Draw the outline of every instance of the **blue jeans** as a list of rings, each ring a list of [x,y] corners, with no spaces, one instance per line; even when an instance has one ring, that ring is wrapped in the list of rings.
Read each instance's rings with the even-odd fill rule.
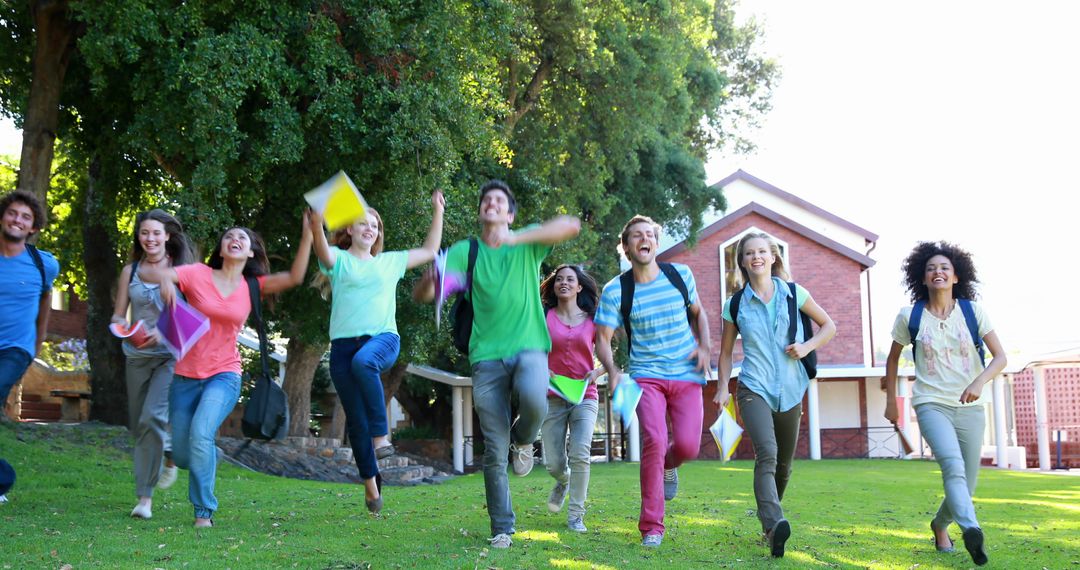
[[[934,403],[924,403],[916,406],[917,418],[922,435],[930,446],[941,471],[945,496],[933,521],[933,526],[938,529],[945,529],[954,521],[964,530],[979,527],[972,499],[976,485],[980,465],[985,419],[983,406],[951,406]]]
[[[169,391],[169,420],[172,427],[172,450],[174,462],[180,467],[189,470],[189,499],[193,505],[195,518],[211,518],[219,505],[214,493],[217,459],[215,439],[218,429],[236,404],[240,393],[241,381],[239,374],[232,372],[222,372],[205,379],[196,379],[178,375],[174,376]]]
[[[32,359],[30,354],[18,347],[0,348],[0,415],[4,415],[5,404],[13,387],[18,384],[28,367]]]
[[[483,466],[487,507],[491,523],[491,535],[514,533],[515,516],[510,496],[507,471],[509,448],[512,439],[516,445],[531,445],[536,439],[542,423],[547,413],[547,388],[550,379],[546,352],[528,350],[506,359],[476,362],[472,367],[473,401],[483,435],[484,447]],[[514,404],[518,417],[514,420]]]
[[[548,413],[543,424],[542,434],[545,456],[545,465],[549,474],[559,483],[569,487],[568,518],[582,518],[585,514],[585,504],[590,475],[591,448],[598,411],[598,400],[586,399],[576,406],[561,398],[553,397],[548,399]]]
[[[375,477],[379,471],[371,438],[388,435],[388,422],[386,412],[386,403],[380,374],[391,367],[398,357],[400,346],[400,337],[393,333],[382,333],[377,335],[332,340],[329,367],[331,378],[345,413],[349,438],[360,477],[365,480]]]

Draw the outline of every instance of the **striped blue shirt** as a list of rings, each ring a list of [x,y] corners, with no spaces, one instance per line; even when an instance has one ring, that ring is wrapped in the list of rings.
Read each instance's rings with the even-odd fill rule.
[[[704,384],[705,380],[701,372],[695,370],[695,362],[689,358],[697,346],[689,324],[682,295],[661,271],[651,283],[636,283],[630,314],[633,344],[630,356],[629,374],[631,378],[649,378],[690,382]],[[600,301],[600,306],[594,319],[595,325],[616,329],[624,324],[620,311],[622,292],[619,276],[605,284]],[[673,264],[685,282],[691,303],[698,303],[695,280],[688,266],[681,264]]]

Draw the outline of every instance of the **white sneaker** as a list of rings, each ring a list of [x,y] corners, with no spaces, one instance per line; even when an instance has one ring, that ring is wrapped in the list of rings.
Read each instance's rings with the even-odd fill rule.
[[[526,477],[531,471],[534,464],[534,453],[532,444],[524,444],[520,446],[516,444],[511,444],[510,449],[512,456],[512,466],[514,474],[520,477]]]
[[[134,518],[147,519],[152,519],[152,511],[150,505],[146,505],[139,503],[141,504],[137,504],[131,512],[130,516]]]
[[[568,519],[568,526],[569,530],[580,533],[584,533],[587,532],[587,527],[585,526],[581,517],[572,517]]]
[[[0,504],[7,503],[8,501],[6,494],[0,494]]]
[[[492,548],[503,549],[507,549],[512,545],[512,541],[510,536],[504,533],[500,533],[489,539]]]
[[[160,489],[166,489],[172,486],[176,481],[178,477],[178,469],[175,465],[170,467],[163,464],[159,474],[159,480],[157,483],[156,487]]]

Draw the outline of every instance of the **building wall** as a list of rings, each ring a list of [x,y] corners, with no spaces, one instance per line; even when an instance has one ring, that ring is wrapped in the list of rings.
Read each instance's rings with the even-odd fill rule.
[[[1063,464],[1073,468],[1080,467],[1080,367],[1048,367],[1043,370],[1047,396],[1047,415],[1051,446],[1051,463],[1056,464],[1057,447],[1054,438],[1054,432],[1059,429],[1067,432],[1067,441],[1062,445]],[[1029,467],[1038,467],[1038,453],[1034,391],[1034,373],[1032,369],[1026,369],[1013,376],[1013,392],[1017,445],[1024,446]]]
[[[66,310],[52,309],[49,316],[48,331],[49,335],[56,335],[64,337],[86,338],[87,334],[86,328],[88,307],[86,302],[78,298],[74,293],[64,292],[68,297]]]
[[[697,285],[698,293],[709,320],[714,354],[718,352],[722,333],[721,314],[723,305],[720,296],[722,278],[720,245],[750,227],[755,227],[786,242],[789,248],[790,272],[793,279],[808,289],[815,300],[831,317],[837,325],[837,335],[830,343],[818,351],[819,365],[842,364],[863,365],[863,337],[861,295],[861,278],[862,268],[859,263],[757,214],[749,214],[732,225],[700,242],[695,247],[672,256],[668,261],[687,264],[693,271]],[[740,341],[735,348],[734,357],[736,362],[742,359]]]

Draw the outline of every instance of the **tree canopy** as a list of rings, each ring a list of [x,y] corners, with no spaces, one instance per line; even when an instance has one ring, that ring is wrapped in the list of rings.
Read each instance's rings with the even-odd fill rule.
[[[286,268],[300,232],[301,194],[340,169],[348,172],[384,219],[387,249],[412,248],[421,242],[429,220],[428,195],[437,186],[448,196],[444,246],[475,231],[476,187],[488,177],[506,178],[520,198],[519,222],[538,221],[563,212],[583,217],[583,235],[557,250],[551,261],[583,261],[603,280],[617,271],[616,237],[624,221],[639,211],[693,238],[703,210],[724,206],[721,194],[706,185],[703,163],[711,149],[747,147],[746,128],[765,112],[777,67],[754,50],[761,31],[752,24],[736,26],[730,0],[531,0],[231,1],[164,3],[145,0],[71,1],[69,17],[79,35],[60,97],[58,134],[70,151],[71,189],[49,195],[54,210],[68,202],[69,222],[82,225],[88,211],[115,217],[107,226],[113,271],[86,270],[86,280],[113,279],[130,240],[132,213],[151,204],[173,208],[205,249],[231,224],[249,225],[265,236],[275,268]],[[4,2],[0,10],[0,107],[18,120],[29,112],[35,61],[32,48],[34,2]],[[325,346],[329,306],[305,286],[284,294],[272,316],[283,335],[317,348]],[[409,304],[403,289],[398,318],[403,335],[402,359],[455,361],[445,339],[432,331],[430,311]],[[58,239],[80,241],[80,232],[66,229]],[[101,190],[85,192],[96,179]]]

